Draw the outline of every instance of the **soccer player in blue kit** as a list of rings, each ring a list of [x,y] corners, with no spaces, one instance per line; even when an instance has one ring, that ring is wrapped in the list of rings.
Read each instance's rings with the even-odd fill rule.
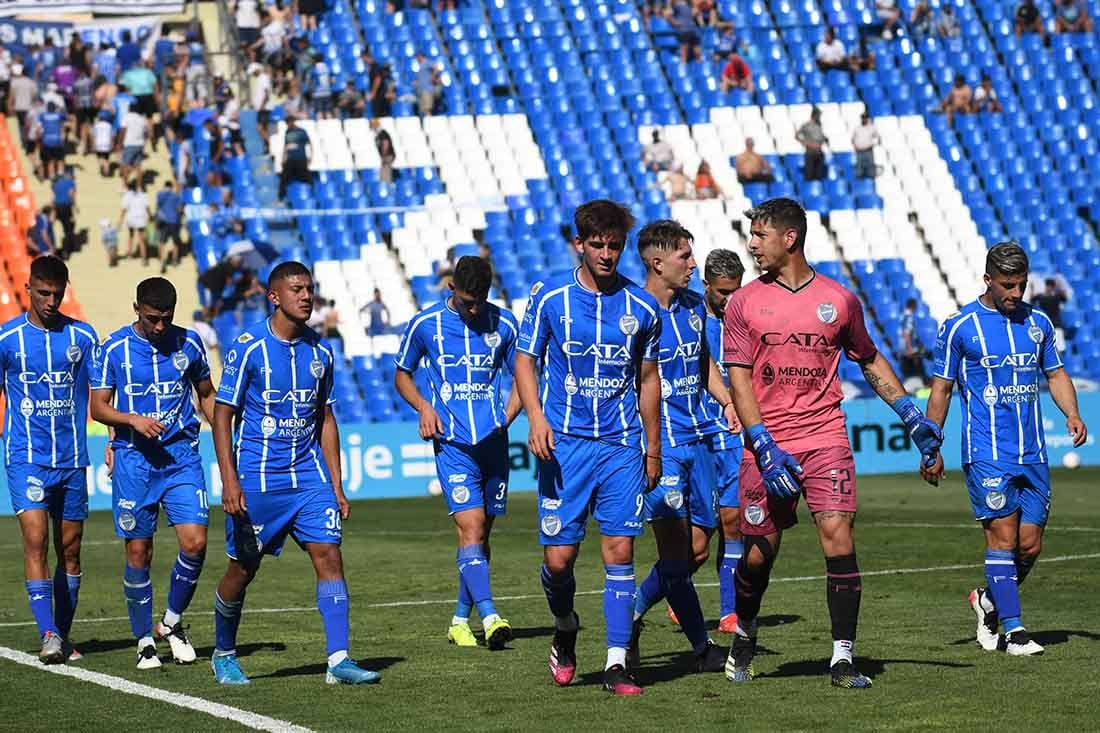
[[[573,244],[582,261],[577,269],[536,284],[519,331],[514,379],[529,420],[529,448],[539,460],[539,528],[545,556],[540,578],[556,625],[548,663],[556,685],[569,685],[576,672],[575,644],[580,621],[573,608],[576,585],[573,570],[590,511],[600,525],[602,557],[606,572],[603,604],[608,652],[603,678],[605,690],[617,695],[638,695],[642,691],[625,666],[635,595],[633,560],[634,538],[643,532],[644,493],[654,487],[661,472],[660,387],[657,366],[660,332],[658,305],[651,295],[616,271],[634,218],[623,206],[607,200],[593,200],[578,207],[574,216],[576,233]],[[536,361],[543,360],[542,375],[536,376]]]
[[[86,429],[89,371],[98,339],[90,325],[61,314],[60,307],[68,282],[68,268],[59,258],[47,254],[32,261],[27,285],[30,307],[27,312],[0,326],[0,366],[7,403],[4,432],[5,461],[12,508],[18,518],[23,544],[24,571],[29,604],[41,638],[40,660],[50,665],[81,658],[67,641],[77,606],[81,577],[80,553],[83,522],[88,515]],[[51,523],[57,564],[51,580],[47,557]]]
[[[999,646],[998,625],[1004,628],[1006,652],[1022,656],[1041,654],[1044,649],[1029,636],[1022,622],[1018,588],[1037,562],[1051,499],[1049,471],[1039,399],[1039,377],[1045,376],[1052,398],[1066,417],[1066,425],[1075,446],[1083,445],[1088,432],[1079,412],[1074,385],[1056,349],[1054,326],[1045,313],[1022,300],[1030,271],[1026,251],[1015,242],[1003,242],[988,250],[984,278],[986,292],[943,323],[936,343],[934,377],[926,415],[942,427],[947,414],[954,385],[958,384],[963,405],[961,450],[964,475],[975,518],[982,523],[986,540],[985,569],[988,586],[972,590],[968,600],[977,617],[977,641],[984,650],[995,651]],[[933,466],[921,470],[926,479],[936,484],[943,475],[942,455]]]
[[[501,369],[513,370],[518,326],[512,313],[486,301],[492,281],[492,268],[484,258],[464,255],[455,266],[450,296],[420,312],[408,325],[395,361],[397,367],[394,383],[400,395],[418,412],[420,437],[434,442],[437,475],[458,535],[457,563],[459,575],[458,603],[448,631],[448,640],[457,646],[472,647],[478,644],[467,622],[473,605],[477,605],[489,649],[501,649],[512,637],[511,625],[497,613],[491,593],[489,536],[496,517],[505,514],[509,473],[507,429],[521,407],[514,388],[506,402],[500,395]],[[412,377],[422,362],[426,368],[430,399],[423,397]]]
[[[215,649],[211,661],[216,680],[222,684],[249,684],[236,657],[236,640],[247,586],[255,577],[264,554],[279,555],[288,534],[308,553],[317,577],[316,598],[327,641],[327,684],[357,684],[378,682],[378,673],[361,668],[349,656],[349,599],[340,549],[343,523],[351,509],[343,491],[337,421],[332,411],[334,352],[306,324],[313,310],[314,284],[310,271],[303,264],[291,261],[278,264],[269,275],[268,298],[275,310],[271,318],[246,330],[227,348],[215,406],[214,439],[222,483],[222,502],[225,513],[228,566],[215,593]]]
[[[198,445],[200,426],[192,395],[197,393],[202,414],[212,423],[215,393],[204,346],[196,333],[172,324],[177,295],[171,282],[156,276],[138,284],[134,306],[136,321],[112,333],[97,351],[92,372],[91,417],[114,430],[108,450],[112,472],[112,499],[116,534],[124,540],[126,560],[123,585],[132,631],[137,642],[137,669],[153,669],[161,666],[153,637],[168,640],[174,660],[180,664],[192,664],[197,657],[180,620],[192,600],[205,558],[209,503]],[[171,575],[165,614],[154,628],[150,567],[160,505],[176,532],[179,550]]]
[[[661,333],[658,365],[661,390],[662,473],[658,488],[646,495],[645,516],[654,532],[659,559],[638,589],[628,661],[629,668],[636,668],[640,661],[638,644],[645,612],[661,597],[666,597],[694,651],[697,672],[723,671],[726,651],[711,642],[691,575],[695,568],[694,531],[713,532],[716,525],[714,489],[716,485],[715,458],[708,445],[710,439],[736,423],[731,394],[712,358],[706,335],[707,305],[702,295],[687,289],[697,265],[692,251],[693,235],[676,221],[662,220],[647,224],[638,234],[637,247],[647,272],[645,289],[660,305]],[[708,391],[716,404],[717,415],[706,414],[703,397]],[[715,419],[727,414],[727,424]]]

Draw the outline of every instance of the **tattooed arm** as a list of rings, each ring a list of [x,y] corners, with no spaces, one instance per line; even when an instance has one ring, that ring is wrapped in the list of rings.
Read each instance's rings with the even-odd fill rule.
[[[905,397],[906,393],[901,383],[887,359],[879,351],[874,357],[860,363],[861,370],[867,382],[879,397],[889,405],[893,406],[898,399]]]

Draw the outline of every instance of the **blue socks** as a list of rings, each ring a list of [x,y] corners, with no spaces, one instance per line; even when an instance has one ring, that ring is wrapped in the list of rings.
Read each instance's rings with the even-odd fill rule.
[[[1006,635],[1023,626],[1020,619],[1021,611],[1018,590],[1015,553],[1010,550],[995,550],[987,549],[985,555],[985,569],[989,590]]]
[[[123,583],[128,613],[134,638],[139,640],[152,636],[153,621],[152,606],[152,584],[148,568],[134,568],[128,565],[125,566]]]
[[[349,621],[349,607],[347,586],[344,579],[338,580],[318,581],[316,588],[317,605],[321,616],[326,637],[327,655],[331,656],[341,652],[346,653],[349,647],[350,628]]]
[[[697,652],[704,648],[709,638],[707,634],[698,596],[691,579],[691,569],[689,561],[665,560],[657,560],[656,569],[669,604],[676,614],[682,628],[693,648]]]
[[[64,638],[68,638],[78,602],[79,592],[82,574],[71,575],[66,572],[64,566],[58,566],[55,571],[53,582],[54,618],[59,634]]]
[[[468,619],[470,615],[473,603],[469,590],[459,570],[458,581],[458,595],[454,615],[455,619]]]
[[[53,608],[53,581],[46,579],[39,580],[29,580],[25,582],[30,608],[38,628],[40,637],[48,632],[60,633],[55,623]]]
[[[559,622],[559,626],[563,623],[573,624],[574,600],[576,589],[575,577],[571,568],[566,573],[554,576],[544,564],[541,568],[541,581],[548,603],[551,612]],[[627,629],[627,638],[629,639],[630,624],[628,620]]]
[[[189,605],[194,595],[199,577],[203,568],[204,555],[195,556],[186,554],[181,551],[178,555],[170,577],[170,583],[167,602],[166,624],[168,620],[174,621],[169,626],[174,625]]]
[[[216,653],[225,654],[235,653],[235,649],[237,633],[240,623],[244,599],[244,593],[238,601],[224,601],[216,591],[215,594],[215,643]]]
[[[642,618],[648,610],[665,597],[665,590],[662,584],[657,564],[655,564],[650,572],[638,587],[634,607],[634,619]]]
[[[743,541],[739,539],[735,540],[723,538],[722,543],[722,554],[720,558],[718,571],[720,606],[720,615],[724,617],[736,611],[736,597],[734,583],[734,574],[738,563],[743,553]]]
[[[635,580],[633,562],[623,564],[605,564],[606,573],[603,606],[606,625],[607,648],[625,650],[629,643],[632,629],[632,617],[635,601]]]
[[[483,619],[497,614],[492,598],[490,582],[489,564],[482,545],[476,544],[458,548],[456,561],[462,582],[466,589],[470,599],[476,603],[479,615]]]

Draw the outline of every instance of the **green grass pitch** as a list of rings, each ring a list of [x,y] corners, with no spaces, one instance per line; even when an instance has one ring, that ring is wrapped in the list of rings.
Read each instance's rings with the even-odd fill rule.
[[[122,545],[114,538],[109,513],[95,513],[87,525],[83,585],[73,638],[85,655],[85,668],[226,704],[318,730],[665,730],[688,725],[701,729],[794,730],[837,728],[908,730],[951,728],[1079,730],[1093,728],[1100,719],[1100,687],[1095,668],[1100,649],[1100,515],[1096,493],[1100,469],[1054,472],[1055,497],[1043,554],[1041,562],[1021,591],[1025,624],[1047,651],[1044,657],[1019,659],[978,649],[966,592],[983,581],[981,533],[972,521],[958,472],[939,488],[928,487],[912,474],[861,478],[856,547],[865,576],[857,661],[876,683],[868,692],[831,689],[824,668],[831,650],[821,555],[807,515],[788,533],[764,604],[755,682],[734,687],[720,675],[692,675],[684,637],[669,623],[662,604],[651,612],[642,643],[644,696],[611,700],[599,687],[603,658],[602,569],[593,525],[578,564],[578,608],[584,626],[578,643],[579,675],[570,689],[556,689],[545,666],[552,625],[540,587],[534,494],[515,494],[493,537],[493,584],[499,608],[518,636],[505,651],[451,648],[444,640],[455,592],[454,533],[440,498],[357,502],[345,527],[344,555],[352,602],[352,655],[384,673],[381,685],[357,688],[324,686],[324,644],[309,559],[290,542],[281,559],[268,558],[249,592],[240,633],[241,663],[254,682],[249,688],[221,688],[214,683],[207,660],[213,644],[212,590],[224,567],[222,517],[215,511],[207,564],[191,612],[185,617],[201,660],[195,666],[137,672],[121,587]],[[224,720],[0,660],[0,727],[23,730],[225,730],[239,727]],[[0,566],[0,645],[36,653],[36,633],[28,620],[16,521],[5,517]],[[162,525],[154,572],[156,613],[162,610],[176,542]],[[695,576],[706,615],[715,624],[718,603],[713,565]],[[652,538],[646,534],[638,543],[636,566],[639,580],[655,558]]]

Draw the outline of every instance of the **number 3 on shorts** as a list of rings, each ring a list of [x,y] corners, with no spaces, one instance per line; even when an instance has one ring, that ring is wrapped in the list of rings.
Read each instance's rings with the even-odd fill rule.
[[[504,501],[507,491],[507,486],[506,482],[500,482],[495,498],[496,501]]]

